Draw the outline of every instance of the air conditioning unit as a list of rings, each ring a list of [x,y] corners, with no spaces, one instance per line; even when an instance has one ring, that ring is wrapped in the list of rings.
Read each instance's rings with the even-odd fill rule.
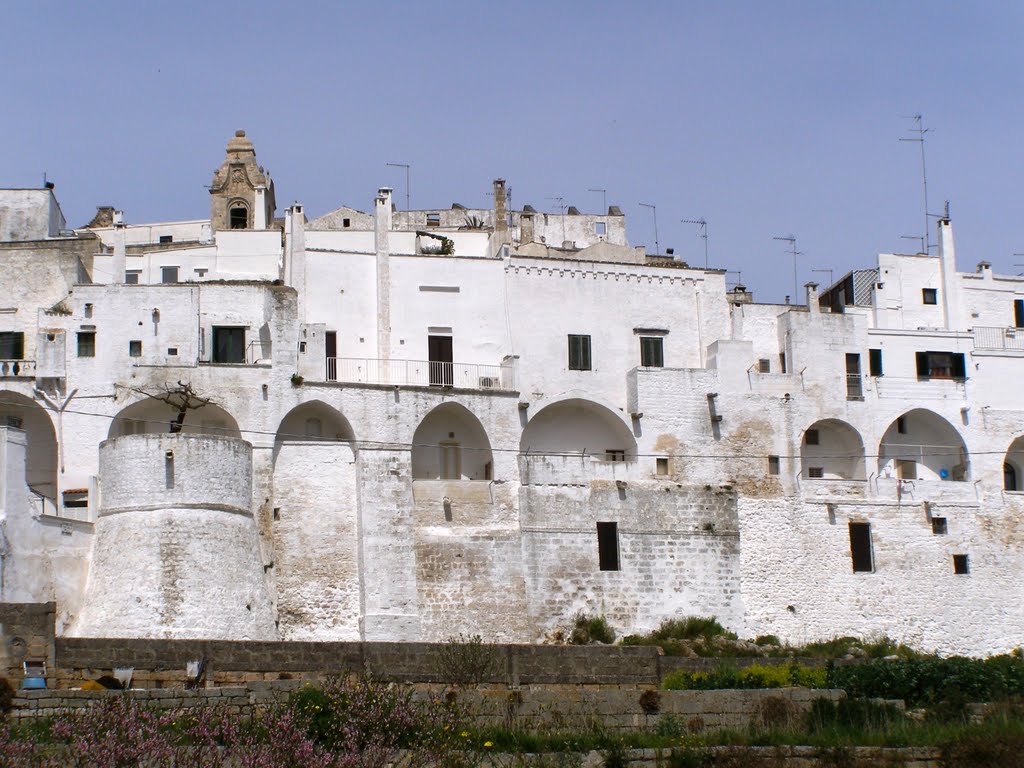
[[[498,385],[498,380],[494,377],[489,377],[485,376],[479,378],[479,388],[494,388]]]

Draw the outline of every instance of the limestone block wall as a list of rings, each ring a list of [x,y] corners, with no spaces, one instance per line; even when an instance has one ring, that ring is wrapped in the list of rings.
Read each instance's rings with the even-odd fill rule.
[[[633,633],[656,628],[664,618],[692,615],[715,615],[726,626],[739,627],[744,619],[740,587],[740,549],[735,494],[729,490],[687,486],[667,480],[628,483],[623,488],[606,481],[593,481],[588,486],[560,485],[523,486],[520,490],[524,568],[531,618],[536,640],[556,627],[567,624],[576,611],[604,614],[613,626]],[[598,522],[617,522],[620,570],[599,570]]]
[[[274,504],[272,525],[275,551],[274,566],[281,637],[287,640],[359,640],[360,592],[355,456],[349,443],[322,441],[290,441],[279,444],[274,465]]]
[[[749,635],[773,634],[795,643],[841,635],[886,636],[915,647],[947,654],[983,655],[1008,652],[1019,645],[1024,632],[1024,611],[1017,597],[1024,572],[1020,551],[1022,507],[1014,497],[1004,504],[993,498],[984,504],[940,501],[928,505],[931,518],[945,518],[947,534],[936,534],[922,503],[896,503],[844,498],[827,501],[798,499],[740,500],[742,583]],[[874,572],[853,572],[848,522],[870,522]],[[969,574],[954,574],[953,554],[969,555]]]
[[[93,556],[83,612],[69,634],[90,637],[186,637],[268,639],[276,637],[270,598],[260,560],[257,532],[251,511],[251,447],[235,438],[169,434],[128,436],[106,441],[100,447],[101,509],[97,520]]]

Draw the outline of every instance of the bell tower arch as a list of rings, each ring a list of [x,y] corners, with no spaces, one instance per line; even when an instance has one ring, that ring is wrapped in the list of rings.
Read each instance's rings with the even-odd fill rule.
[[[273,181],[256,160],[254,145],[243,130],[238,130],[227,145],[225,158],[220,168],[215,171],[210,188],[211,200],[211,224],[214,231],[228,229],[266,229],[273,218],[276,207]]]

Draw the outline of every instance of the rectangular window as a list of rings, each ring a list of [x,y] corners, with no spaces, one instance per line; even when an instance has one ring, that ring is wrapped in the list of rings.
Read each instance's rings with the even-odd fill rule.
[[[922,302],[926,305],[937,305],[937,289],[933,288],[922,288]]]
[[[597,522],[597,527],[599,558],[599,566],[601,571],[620,571],[617,522]]]
[[[1018,298],[1014,303],[1014,325],[1018,328],[1024,328],[1024,300]]]
[[[931,524],[933,535],[946,535],[948,532],[948,527],[947,518],[943,517],[931,517]]]
[[[78,357],[95,357],[95,351],[96,333],[93,331],[83,331],[77,333],[77,353]]]
[[[902,434],[907,434],[907,426],[906,419],[903,415],[897,418],[896,427],[897,425],[897,433]]]
[[[656,475],[661,476],[667,476],[669,473],[669,458],[660,457],[656,459]]]
[[[128,284],[133,285],[139,284],[140,280],[141,270],[126,270],[124,278],[124,284]]]
[[[236,364],[245,362],[245,329],[240,327],[214,327],[212,331],[213,345],[211,363],[229,363]]]
[[[771,372],[771,364],[770,359],[763,358],[758,360],[758,372],[766,374]]]
[[[849,522],[850,547],[853,572],[874,572],[873,560],[870,523],[862,522]]]
[[[440,227],[440,213],[427,213],[426,216],[426,225],[429,227]]]
[[[63,492],[63,506],[65,509],[72,508],[88,508],[88,490],[69,490]]]
[[[896,466],[897,478],[901,480],[918,480],[917,462],[913,460],[903,459],[896,459]]]
[[[612,462],[621,462],[625,461],[625,450],[621,449],[607,449],[605,452],[605,460]]]
[[[883,375],[882,354],[882,350],[880,349],[869,349],[869,372],[872,377],[878,377]]]
[[[606,235],[606,226],[605,222],[595,222],[594,226],[595,230],[595,235],[600,236]]]
[[[970,571],[969,562],[969,556],[966,554],[953,554],[954,575],[968,575]]]
[[[808,477],[811,479],[824,479],[824,471],[823,467],[808,467]]]
[[[165,284],[176,283],[179,281],[179,268],[176,266],[165,266],[161,268],[161,283]]]
[[[820,441],[820,432],[816,429],[808,429],[805,433],[805,445],[819,445]]]
[[[788,369],[787,366],[786,353],[779,353],[780,373],[782,374],[786,374]]]
[[[641,353],[641,366],[646,367],[664,367],[663,350],[663,337],[645,337],[640,337]]]
[[[845,358],[846,372],[847,400],[858,401],[863,400],[863,388],[861,374],[861,367],[860,354],[856,353],[847,353]]]
[[[173,235],[159,235],[159,244],[168,244],[173,242]]]
[[[351,226],[351,219],[346,217],[342,219],[343,228],[350,228]]]
[[[24,334],[21,332],[0,332],[0,360],[22,360],[24,353]]]
[[[776,455],[770,455],[768,458],[768,475],[780,475],[780,457]]]
[[[963,353],[925,351],[916,353],[916,365],[918,378],[923,380],[932,379],[950,379],[962,381],[966,379],[965,357]]]
[[[129,357],[141,357],[142,353],[142,344],[141,340],[131,340],[129,343]]]
[[[570,334],[568,337],[568,360],[569,370],[587,371],[591,370],[591,337],[588,335],[574,335]]]

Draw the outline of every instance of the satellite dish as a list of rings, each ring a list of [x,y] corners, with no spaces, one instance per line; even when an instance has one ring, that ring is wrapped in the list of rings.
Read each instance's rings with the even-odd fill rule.
[[[939,475],[941,479],[945,480],[949,478],[949,472],[946,468],[942,468],[939,473]]]

